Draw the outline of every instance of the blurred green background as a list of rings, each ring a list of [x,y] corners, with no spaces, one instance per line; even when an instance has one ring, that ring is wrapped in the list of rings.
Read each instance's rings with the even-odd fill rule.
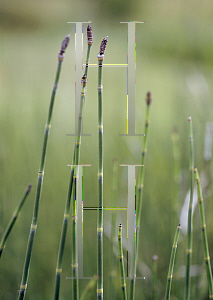
[[[171,248],[177,219],[173,210],[175,197],[174,164],[171,134],[174,125],[179,129],[181,155],[180,162],[181,174],[179,200],[179,207],[181,207],[188,189],[188,164],[189,157],[187,116],[192,115],[195,141],[195,163],[199,170],[204,169],[203,148],[206,122],[213,121],[212,113],[213,49],[213,1],[154,0],[150,1],[122,1],[118,0],[100,1],[9,1],[0,1],[0,134],[1,138],[0,157],[1,170],[0,209],[0,238],[27,184],[32,183],[32,191],[10,236],[0,262],[0,299],[15,299],[20,285],[24,260],[34,203],[37,178],[43,139],[43,135],[57,63],[57,55],[63,38],[70,33],[71,39],[63,64],[53,115],[52,125],[48,148],[37,232],[33,251],[26,299],[52,299],[54,291],[55,270],[70,169],[66,164],[71,164],[74,142],[74,138],[66,135],[74,132],[75,86],[75,65],[74,24],[67,24],[68,21],[92,21],[94,40],[91,52],[91,63],[96,63],[100,43],[104,36],[109,36],[104,63],[126,63],[127,39],[127,25],[118,22],[136,20],[146,22],[136,26],[137,46],[136,81],[136,133],[143,133],[145,118],[145,95],[149,89],[152,93],[153,97],[146,167],[139,258],[147,265],[142,274],[146,279],[136,283],[136,299],[151,299],[151,275],[152,255],[157,254],[159,258],[158,272],[159,276],[158,291],[160,300],[164,295]],[[119,134],[126,133],[126,68],[104,68],[104,206],[111,206],[112,190],[112,160],[118,158],[118,164],[140,164],[142,137],[120,137]],[[97,159],[98,155],[97,118],[97,68],[90,68],[84,117],[84,133],[89,133],[93,136],[82,138],[81,164],[92,164],[92,167],[84,167],[84,206],[97,206]],[[96,271],[96,212],[84,212],[84,276],[92,276]],[[201,260],[201,275],[192,277],[193,287],[192,296],[203,300],[207,291],[205,272],[203,275],[202,250],[200,243],[199,212],[195,211],[194,246],[193,264],[197,265]],[[184,280],[179,271],[185,263],[185,235],[181,235],[173,286],[173,299],[182,299],[184,291]],[[69,231],[66,245],[61,286],[61,299],[71,299],[71,280],[66,280],[71,274],[71,231]],[[126,206],[127,196],[127,168],[118,168],[118,197],[116,206]],[[109,238],[104,236],[104,299],[109,299],[109,270],[110,247]],[[206,215],[211,257],[213,255],[213,246],[212,199],[210,187],[206,196]],[[109,228],[112,213],[104,212],[104,225]],[[126,222],[126,213],[117,213],[117,224],[121,221]],[[116,299],[121,299],[119,279],[116,286]],[[84,55],[86,52],[86,23],[84,29]],[[88,281],[80,280],[81,291]],[[91,295],[91,300],[96,298],[95,291]],[[199,278],[199,292],[195,289]]]

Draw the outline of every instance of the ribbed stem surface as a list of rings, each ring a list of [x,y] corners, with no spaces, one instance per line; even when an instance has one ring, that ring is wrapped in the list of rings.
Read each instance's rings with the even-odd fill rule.
[[[138,177],[137,181],[136,198],[136,222],[135,243],[135,253],[132,255],[133,257],[131,265],[130,284],[130,290],[129,299],[131,300],[135,299],[135,283],[137,264],[139,237],[140,223],[142,207],[143,192],[143,188],[145,165],[144,167],[147,149],[147,139],[149,124],[149,118],[151,99],[151,94],[152,93],[148,92],[146,101],[147,103],[146,118],[144,134],[142,151],[141,164],[142,166],[139,167]]]
[[[17,219],[21,209],[28,195],[31,190],[31,185],[28,185],[28,186],[18,205],[15,210],[11,219],[4,233],[0,243],[0,258],[1,256],[3,251],[5,247],[6,242],[9,235]]]
[[[167,282],[166,291],[165,300],[169,300],[170,298],[171,285],[172,281],[173,271],[175,259],[176,254],[177,246],[180,230],[181,229],[180,225],[178,226],[176,231],[174,240],[173,244],[172,249],[170,260],[169,269],[167,278]]]
[[[87,49],[87,57],[86,61],[85,74],[82,78],[82,87],[80,107],[77,132],[74,149],[73,154],[72,164],[71,168],[67,195],[65,207],[64,218],[62,228],[61,238],[59,248],[57,264],[56,271],[56,276],[55,287],[54,300],[58,300],[60,291],[60,284],[62,269],[64,250],[66,239],[67,230],[69,217],[70,213],[70,208],[73,186],[75,180],[74,176],[74,172],[75,166],[79,165],[80,156],[81,134],[82,129],[83,111],[85,102],[86,88],[87,78],[86,74],[88,74],[88,64],[90,55],[91,43]],[[73,258],[73,254],[76,258],[77,253],[76,248],[77,247],[75,242],[76,238],[76,226],[75,217],[76,213],[74,208],[75,206],[75,201],[73,200],[72,210],[74,219],[72,219],[72,223],[73,227],[72,227],[74,235],[74,244],[72,245],[75,249],[74,250],[74,254],[72,253],[72,272],[76,275],[76,266],[77,260]],[[73,284],[77,287],[73,290],[78,300],[78,286],[77,277],[72,275],[72,276],[77,278],[73,280]]]
[[[103,106],[102,99],[102,92],[103,88],[102,83],[102,67],[103,59],[104,55],[98,55],[98,141],[99,149],[98,172],[98,208],[99,206],[98,213],[98,221],[97,232],[98,252],[97,273],[98,277],[97,286],[97,299],[103,299],[103,117],[102,104]]]
[[[64,57],[62,51],[58,56],[58,66],[56,74],[55,83],[54,83],[51,97],[48,115],[47,122],[45,128],[43,144],[40,166],[38,174],[37,187],[36,196],[33,215],[31,227],[26,254],[21,284],[18,298],[19,300],[24,299],[27,286],[31,257],[33,246],[34,238],[36,233],[38,217],[40,199],[41,193],[44,174],[44,169],[46,154],[48,138],[50,130],[53,109],[55,97],[56,92],[58,84],[63,58]]]
[[[189,133],[190,153],[190,164],[189,168],[190,188],[190,200],[188,212],[188,222],[187,239],[186,260],[186,279],[185,296],[185,300],[189,300],[190,298],[190,271],[192,252],[192,212],[193,200],[194,180],[194,148],[193,135],[192,120],[190,116],[188,117],[189,127]]]

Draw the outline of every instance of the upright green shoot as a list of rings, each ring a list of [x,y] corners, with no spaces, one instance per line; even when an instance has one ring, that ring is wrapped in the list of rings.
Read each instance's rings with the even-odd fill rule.
[[[135,283],[137,264],[138,251],[139,243],[139,235],[140,223],[142,206],[143,192],[144,173],[145,169],[145,163],[147,148],[147,138],[150,119],[149,117],[150,113],[150,106],[152,99],[151,92],[147,92],[146,99],[146,107],[147,105],[146,114],[145,128],[144,135],[142,151],[141,164],[142,165],[139,169],[137,181],[136,198],[136,237],[135,252],[135,256],[133,253],[133,258],[131,267],[130,288],[130,295],[129,299],[132,300],[135,298]]]
[[[75,181],[75,177],[78,174],[74,174],[75,166],[79,165],[80,154],[81,136],[83,115],[83,111],[85,102],[86,90],[87,79],[89,58],[90,58],[90,50],[93,42],[93,38],[92,27],[88,24],[87,31],[87,45],[88,43],[87,52],[87,56],[86,60],[85,73],[82,78],[82,87],[80,107],[77,132],[74,149],[69,181],[67,196],[66,200],[62,230],[57,262],[56,271],[55,289],[54,296],[54,300],[58,300],[60,291],[60,284],[62,269],[63,258],[67,232],[70,209],[71,198],[73,189],[73,185]],[[72,211],[73,233],[72,270],[72,274],[76,275],[77,270],[76,269],[77,264],[76,257],[77,253],[75,240],[76,234],[76,221],[75,206],[75,202],[73,199]],[[77,276],[71,276],[76,277],[73,281],[73,285],[76,287],[72,290],[76,297],[78,297]]]
[[[184,300],[189,300],[190,298],[190,271],[192,252],[192,211],[193,201],[194,181],[194,147],[193,134],[192,119],[189,115],[188,119],[189,125],[189,134],[190,154],[189,174],[190,190],[190,199],[188,213],[188,218],[187,239],[186,260],[186,277],[185,296]]]
[[[27,286],[29,272],[31,257],[33,246],[33,244],[36,232],[38,219],[39,207],[41,193],[44,174],[44,170],[46,154],[48,138],[50,132],[52,115],[55,97],[56,92],[58,84],[61,68],[62,63],[64,58],[64,54],[69,42],[70,37],[68,34],[62,42],[60,51],[58,55],[58,66],[56,74],[55,82],[53,86],[49,109],[47,121],[45,128],[42,153],[40,165],[38,175],[37,187],[36,196],[33,215],[31,227],[29,237],[25,260],[23,271],[21,284],[19,293],[18,294],[18,300],[24,299]]]
[[[177,229],[175,235],[174,241],[173,243],[171,255],[170,260],[169,269],[167,279],[167,284],[166,289],[165,300],[169,300],[170,299],[171,283],[172,283],[173,271],[175,259],[176,254],[177,246],[180,230],[181,228],[179,224],[177,227]]]
[[[0,258],[4,249],[7,239],[13,227],[14,226],[19,214],[22,207],[25,202],[25,201],[31,190],[32,185],[28,185],[26,190],[14,212],[12,217],[4,233],[0,243]]]
[[[102,95],[103,91],[102,80],[102,71],[104,55],[108,38],[109,37],[105,37],[102,41],[100,46],[100,50],[98,56],[98,113],[98,142],[99,146],[98,175],[98,208],[99,206],[98,212],[97,235],[98,250],[97,273],[98,277],[97,286],[97,300],[103,299],[103,108],[102,110],[103,104],[103,99]]]
[[[198,198],[199,204],[200,213],[201,225],[202,236],[204,255],[204,259],[206,267],[206,271],[209,289],[209,299],[213,299],[213,283],[211,267],[209,252],[207,236],[206,227],[205,217],[203,201],[202,191],[200,183],[200,180],[197,168],[194,168],[195,178],[195,179],[197,183]]]
[[[119,257],[120,270],[121,278],[121,282],[122,298],[123,300],[127,300],[127,296],[126,287],[125,279],[124,262],[123,257],[122,240],[122,226],[120,223],[119,227],[118,236],[118,241]]]

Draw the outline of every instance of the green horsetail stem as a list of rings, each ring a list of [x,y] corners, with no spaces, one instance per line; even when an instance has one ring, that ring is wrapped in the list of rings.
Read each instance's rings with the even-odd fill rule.
[[[84,300],[88,299],[88,297],[90,293],[91,290],[95,287],[97,279],[98,279],[98,276],[95,274],[89,282],[86,287],[80,299],[80,300]]]
[[[213,299],[213,283],[211,267],[209,252],[207,236],[206,227],[205,217],[203,200],[202,191],[201,187],[200,180],[197,168],[194,168],[195,178],[195,179],[197,183],[197,187],[199,206],[200,212],[201,226],[202,236],[204,255],[204,260],[206,267],[206,271],[209,289],[209,299]]]
[[[122,240],[122,226],[120,223],[118,233],[118,241],[119,257],[120,270],[121,278],[121,282],[122,298],[124,300],[128,299],[127,298],[126,286],[125,279],[124,262],[123,257]]]
[[[189,125],[189,133],[190,153],[189,175],[190,189],[190,199],[188,213],[188,218],[187,239],[186,260],[186,279],[185,296],[185,300],[189,300],[190,298],[190,271],[192,252],[192,211],[193,201],[194,181],[194,147],[193,134],[192,119],[189,115],[188,119]]]
[[[145,163],[147,148],[147,138],[150,119],[149,117],[150,111],[150,105],[152,101],[152,99],[151,92],[147,92],[146,99],[146,107],[147,105],[146,113],[146,117],[144,135],[142,151],[141,164],[142,166],[139,167],[138,178],[137,177],[136,198],[136,234],[135,251],[135,255],[133,255],[132,263],[131,265],[130,286],[130,295],[129,299],[132,300],[135,298],[135,281],[136,277],[137,261],[138,254],[139,240],[139,235],[140,223],[142,207],[143,191],[144,173],[145,169]]]
[[[170,299],[171,283],[172,283],[173,271],[175,259],[176,254],[177,246],[180,230],[181,229],[180,225],[178,225],[176,231],[174,240],[171,253],[169,268],[167,279],[167,284],[166,289],[165,300],[169,300]]]
[[[59,299],[60,288],[60,284],[62,269],[64,250],[66,239],[67,230],[70,211],[70,205],[73,187],[74,181],[75,183],[74,174],[75,166],[79,164],[80,149],[81,139],[82,124],[83,116],[83,110],[85,102],[86,88],[88,70],[88,66],[90,55],[90,51],[93,41],[92,27],[88,24],[87,31],[87,45],[88,43],[87,52],[87,56],[86,60],[85,73],[82,78],[82,91],[81,96],[80,109],[78,121],[78,125],[76,139],[74,148],[71,168],[69,180],[67,196],[66,200],[62,230],[57,262],[56,273],[55,287],[54,300]],[[75,266],[72,260],[72,269],[74,272]],[[75,216],[75,209],[73,213]],[[76,246],[75,247],[76,250]]]
[[[157,300],[157,280],[158,264],[158,256],[156,255],[154,255],[152,259],[152,271],[153,275],[152,284],[152,300]]]
[[[48,138],[50,132],[52,115],[55,97],[56,92],[58,84],[61,68],[62,63],[64,58],[64,54],[69,42],[70,36],[69,34],[62,42],[60,51],[58,55],[58,64],[55,81],[52,92],[49,109],[47,121],[45,128],[42,153],[40,165],[38,175],[37,187],[35,203],[32,221],[29,237],[25,260],[23,271],[22,279],[19,293],[18,298],[19,300],[24,299],[27,286],[31,257],[35,235],[36,233],[38,217],[40,199],[43,180],[44,174],[44,170],[46,154]]]
[[[85,92],[87,81],[86,75],[84,74],[82,78],[82,89],[81,96],[80,109],[78,121],[78,130],[75,144],[75,148],[74,152],[75,154],[74,163],[75,167],[74,178],[73,182],[75,183],[74,194],[73,192],[72,211],[72,262],[71,267],[72,265],[73,289],[73,299],[75,300],[79,299],[78,277],[78,270],[77,251],[76,234],[77,226],[77,222],[76,203],[75,199],[76,193],[76,189],[79,171],[78,168],[80,157],[81,132],[82,125],[83,111],[85,100]]]
[[[98,211],[97,234],[98,251],[97,270],[98,279],[97,284],[97,300],[103,299],[103,108],[102,110],[103,103],[103,99],[102,94],[103,90],[102,81],[102,70],[104,55],[108,38],[109,37],[105,37],[102,41],[100,46],[100,50],[98,56],[98,113],[98,135],[99,151],[98,174],[98,207],[99,207]]]
[[[25,202],[25,201],[31,190],[32,185],[28,185],[18,205],[15,210],[11,219],[4,233],[0,243],[0,258],[5,247],[6,242],[11,231],[13,227],[14,226],[19,214],[22,207]]]

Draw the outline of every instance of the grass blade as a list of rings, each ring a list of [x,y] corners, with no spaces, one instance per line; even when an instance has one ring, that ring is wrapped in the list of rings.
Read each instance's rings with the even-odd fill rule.
[[[80,299],[80,300],[84,300],[88,299],[89,294],[91,290],[95,287],[96,282],[98,278],[98,276],[96,275],[94,275],[87,285],[83,293],[82,294],[81,298]]]
[[[197,187],[199,206],[200,211],[201,227],[202,235],[204,254],[204,259],[206,267],[206,271],[209,289],[209,299],[213,299],[213,284],[211,266],[209,252],[207,236],[204,209],[202,192],[199,175],[197,168],[194,168],[195,178],[195,179],[197,183]]]
[[[61,49],[58,55],[58,64],[55,81],[52,92],[49,109],[47,121],[45,128],[43,144],[43,148],[42,152],[40,165],[38,175],[37,187],[35,203],[32,222],[29,237],[27,249],[24,266],[21,284],[18,298],[19,300],[24,299],[27,286],[31,257],[35,235],[36,233],[38,217],[39,209],[39,205],[41,193],[44,174],[44,170],[48,138],[50,132],[52,115],[55,97],[56,92],[57,88],[62,64],[64,56],[64,53],[69,42],[69,36],[66,36],[61,45]]]
[[[177,246],[180,230],[181,228],[179,224],[177,227],[177,229],[175,235],[174,241],[173,243],[171,255],[170,260],[169,269],[167,278],[167,282],[166,291],[165,300],[169,300],[170,298],[171,285],[172,281],[173,271],[175,259],[176,254]]]
[[[0,258],[5,247],[6,242],[11,231],[13,227],[14,226],[19,214],[21,209],[24,204],[27,197],[28,196],[32,186],[30,185],[28,185],[26,190],[14,212],[12,217],[4,233],[0,243]]]

